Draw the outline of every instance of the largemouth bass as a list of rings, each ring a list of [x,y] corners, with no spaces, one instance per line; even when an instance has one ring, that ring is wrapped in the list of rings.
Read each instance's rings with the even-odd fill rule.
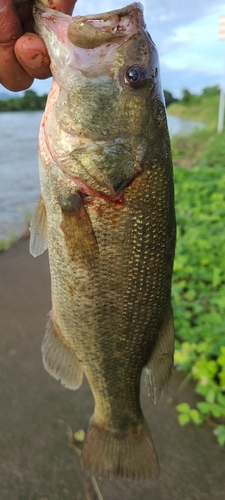
[[[175,240],[175,224],[171,154],[164,103],[159,74],[159,65],[156,48],[146,30],[141,3],[134,3],[122,9],[102,14],[74,18],[44,7],[37,1],[34,14],[36,30],[43,39],[49,52],[54,80],[40,128],[39,145],[41,196],[32,218],[30,247],[32,255],[37,256],[48,247],[51,277],[52,307],[42,348],[44,363],[47,370],[67,387],[77,389],[81,384],[84,371],[94,396],[95,407],[82,452],[82,462],[85,472],[99,476],[123,476],[134,479],[142,479],[158,475],[159,467],[149,428],[144,418],[140,403],[140,377],[145,366],[150,395],[154,401],[167,385],[173,364],[174,331],[171,304],[171,285]]]

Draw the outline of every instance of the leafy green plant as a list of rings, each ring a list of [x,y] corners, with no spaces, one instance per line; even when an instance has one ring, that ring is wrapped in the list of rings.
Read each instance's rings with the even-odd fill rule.
[[[197,425],[200,425],[203,421],[203,419],[199,411],[195,409],[191,409],[188,403],[182,403],[176,406],[179,413],[178,419],[180,424],[184,425],[192,421],[193,422]]]
[[[177,369],[187,372],[187,380],[192,379],[196,382],[195,390],[202,400],[197,403],[196,408],[192,408],[185,402],[177,406],[179,422],[182,426],[192,421],[198,425],[209,419],[213,422],[214,432],[220,445],[225,444],[225,328],[224,324],[225,310],[225,232],[224,228],[225,214],[225,175],[224,162],[225,158],[224,135],[219,136],[208,131],[203,131],[185,139],[188,147],[181,139],[177,138],[173,143],[174,156],[179,164],[179,158],[186,158],[186,168],[175,168],[175,187],[177,218],[177,244],[173,283],[173,296],[176,334],[175,363]],[[197,160],[195,155],[191,156],[191,150],[195,148],[197,139],[199,142]],[[200,140],[201,136],[205,138],[204,145]],[[193,158],[196,159],[193,167]]]
[[[220,347],[221,355],[216,359],[210,359],[210,351],[208,342],[198,344],[194,344],[182,343],[180,349],[175,350],[175,362],[178,368],[186,371],[188,367],[192,379],[196,380],[196,393],[206,400],[197,403],[197,409],[193,409],[186,403],[182,403],[176,406],[179,413],[178,418],[180,424],[184,425],[192,421],[198,425],[202,423],[209,418],[215,420],[225,418],[225,396],[224,392],[225,388],[224,380],[225,370],[225,347]],[[225,442],[225,425],[219,425],[215,424],[214,434],[218,437],[218,441],[222,446]],[[208,350],[208,355],[205,354]]]

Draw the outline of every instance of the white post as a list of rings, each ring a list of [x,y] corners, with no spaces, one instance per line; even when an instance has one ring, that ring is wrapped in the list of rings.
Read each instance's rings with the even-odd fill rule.
[[[224,108],[225,100],[224,93],[223,84],[221,85],[220,94],[219,106],[218,119],[218,133],[220,133],[223,131],[224,119]]]
[[[224,91],[225,93],[225,87],[224,89],[225,83],[225,64],[224,67],[220,91],[219,109],[218,116],[218,133],[220,133],[223,131],[224,121],[225,98]],[[225,16],[221,16],[219,20],[219,39],[224,40],[225,40]]]

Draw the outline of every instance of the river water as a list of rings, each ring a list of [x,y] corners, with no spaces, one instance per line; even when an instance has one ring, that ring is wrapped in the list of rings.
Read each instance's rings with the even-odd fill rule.
[[[26,227],[25,220],[32,213],[40,193],[39,182],[37,150],[38,131],[42,114],[42,112],[9,112],[5,113],[0,113],[0,239],[8,239],[11,235],[19,236],[23,233]],[[199,125],[189,120],[182,120],[176,117],[168,116],[168,122],[171,135],[178,134],[187,134],[192,132],[194,128]]]

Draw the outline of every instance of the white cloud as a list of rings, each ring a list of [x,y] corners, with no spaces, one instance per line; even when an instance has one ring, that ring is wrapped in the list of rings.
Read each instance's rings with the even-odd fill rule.
[[[173,35],[169,38],[164,40],[164,52],[161,58],[161,65],[165,64],[168,68],[181,70],[184,69],[194,69],[198,72],[204,71],[210,75],[221,72],[225,50],[224,42],[218,40],[218,13],[205,17],[197,21],[192,22],[189,26],[182,26],[175,28]]]

